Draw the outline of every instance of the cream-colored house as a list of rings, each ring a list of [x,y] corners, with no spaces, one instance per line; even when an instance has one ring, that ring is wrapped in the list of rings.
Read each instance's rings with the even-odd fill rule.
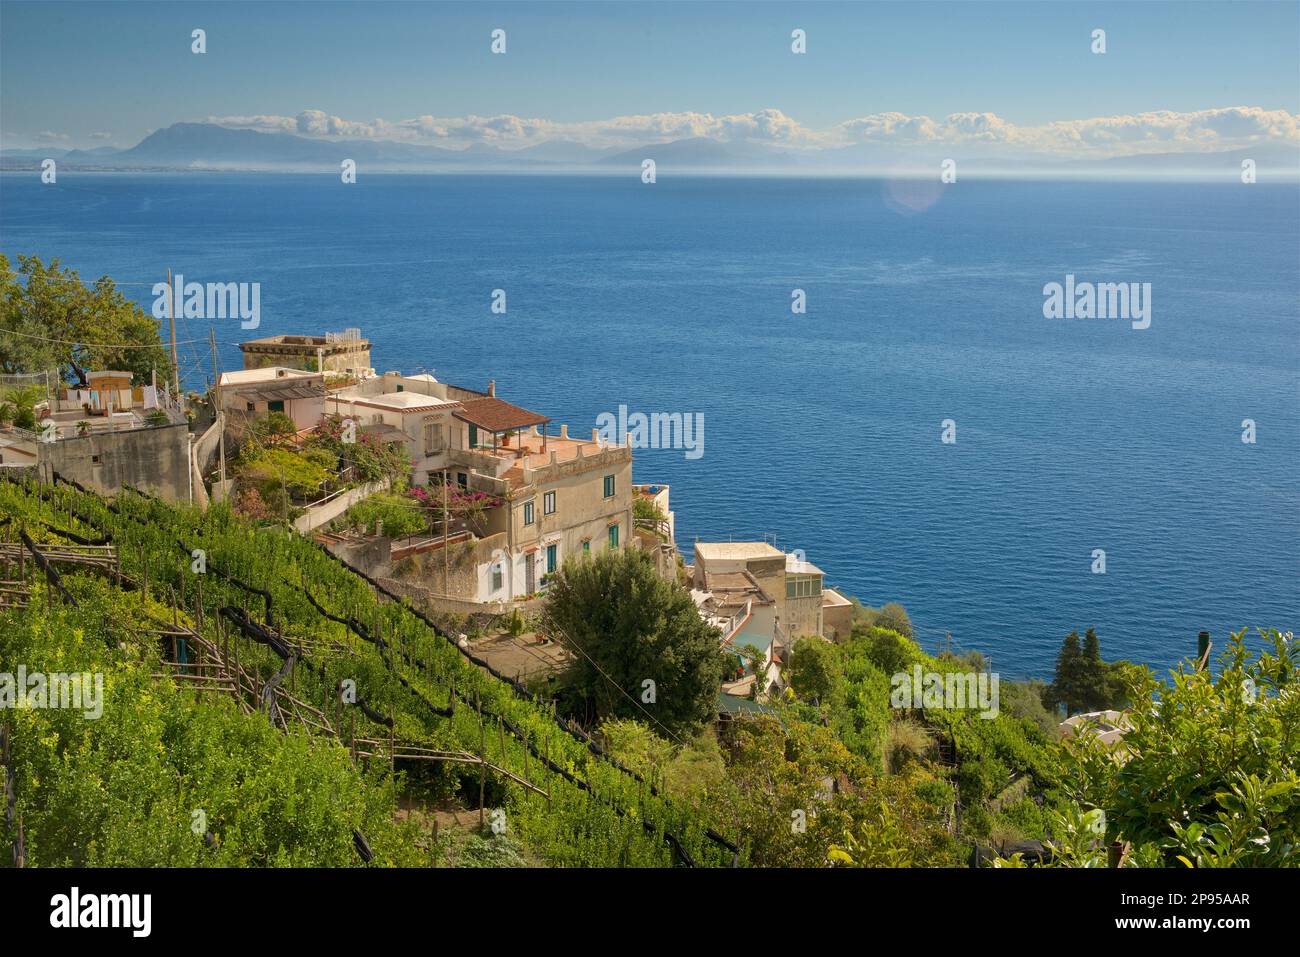
[[[780,672],[795,641],[810,636],[831,637],[848,628],[852,605],[832,589],[825,589],[823,570],[805,560],[800,553],[786,553],[767,542],[696,542],[691,593],[703,618],[721,629],[723,647],[749,646],[764,651],[769,683],[780,683]],[[832,609],[829,627],[823,610]],[[728,693],[738,693],[737,686],[728,686]]]
[[[822,588],[822,604],[823,636],[837,642],[843,641],[850,636],[852,628],[853,603],[833,588]]]
[[[226,415],[227,431],[239,435],[254,421],[272,412],[281,412],[289,417],[299,432],[319,426],[325,408],[326,390],[322,374],[273,366],[223,373],[218,380],[220,407]]]
[[[447,600],[477,605],[504,604],[541,592],[546,577],[569,559],[584,553],[628,546],[633,527],[630,448],[618,445],[571,437],[565,424],[550,435],[548,418],[500,399],[492,382],[485,393],[439,382],[431,373],[411,376],[388,373],[331,394],[325,412],[356,420],[363,430],[381,430],[386,437],[404,442],[413,462],[412,483],[439,487],[442,479],[470,494],[488,495],[495,504],[472,522],[449,525],[446,545],[440,535],[394,550],[394,560],[419,576],[423,585]]]
[[[737,542],[713,543],[697,542],[695,546],[695,561],[694,572],[696,587],[705,587],[709,575],[728,572],[745,572],[752,576],[760,588],[776,602],[777,624],[791,638],[823,634],[822,597],[824,574],[819,568],[805,561],[796,553],[787,554],[766,542]]]

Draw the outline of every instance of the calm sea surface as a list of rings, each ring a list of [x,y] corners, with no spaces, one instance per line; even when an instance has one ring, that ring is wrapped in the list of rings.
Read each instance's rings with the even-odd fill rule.
[[[1195,650],[1196,631],[1300,625],[1300,193],[1296,186],[963,181],[943,189],[873,180],[726,178],[505,177],[369,175],[346,187],[333,175],[95,175],[65,172],[49,187],[30,174],[0,176],[0,252],[57,256],[87,279],[108,273],[148,309],[168,266],[192,280],[261,282],[262,323],[254,334],[219,321],[222,367],[237,368],[239,338],[362,327],[378,369],[429,370],[444,380],[479,388],[495,377],[500,395],[586,433],[602,411],[703,413],[704,456],[689,461],[679,449],[637,452],[636,480],[671,483],[679,540],[774,537],[824,569],[831,584],[872,604],[902,601],[929,649],[949,631],[956,646],[987,651],[1004,676],[1048,675],[1063,634],[1095,625],[1106,657],[1130,657],[1164,669]],[[1042,287],[1071,273],[1078,281],[1151,283],[1152,325],[1044,319]],[[210,371],[207,321],[180,322],[182,360],[196,388]],[[492,289],[507,290],[507,315],[490,312]],[[807,314],[791,315],[792,289],[807,291]],[[956,420],[957,444],[940,443],[941,420]],[[1091,574],[1093,549],[1106,550],[1107,574]],[[1258,444],[1240,441],[1245,418],[1257,422]]]

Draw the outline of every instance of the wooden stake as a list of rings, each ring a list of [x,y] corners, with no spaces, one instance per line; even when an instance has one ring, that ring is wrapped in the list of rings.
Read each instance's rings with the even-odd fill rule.
[[[479,817],[480,829],[484,824],[484,810],[486,766],[485,732],[482,717],[481,700],[476,690],[475,699],[476,708],[480,730],[480,772],[479,805]]]

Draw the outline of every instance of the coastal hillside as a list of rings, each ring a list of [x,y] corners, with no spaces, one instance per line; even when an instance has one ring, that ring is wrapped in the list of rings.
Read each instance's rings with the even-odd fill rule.
[[[0,837],[26,865],[538,866],[952,866],[971,862],[1096,865],[1116,846],[1128,864],[1293,863],[1300,812],[1298,665],[1286,636],[1268,635],[1273,649],[1254,660],[1239,637],[1223,651],[1219,674],[1193,670],[1166,687],[1144,671],[1133,679],[1123,750],[1107,750],[1099,734],[1062,740],[1024,690],[1003,691],[996,715],[929,707],[925,700],[901,702],[891,674],[964,672],[970,663],[920,653],[897,611],[863,609],[853,637],[796,659],[790,695],[688,739],[660,738],[650,724],[615,717],[589,729],[556,718],[554,699],[491,670],[438,624],[342,565],[315,543],[273,525],[254,526],[217,505],[206,512],[171,506],[129,490],[110,500],[61,482],[44,485],[10,471],[0,485],[0,657],[32,674],[102,675],[102,692],[84,691],[79,708],[17,707],[3,713],[10,796]]]

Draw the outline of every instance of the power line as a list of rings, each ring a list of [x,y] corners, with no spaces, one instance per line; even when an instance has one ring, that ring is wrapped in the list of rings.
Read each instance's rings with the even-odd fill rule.
[[[162,342],[153,345],[134,343],[121,343],[117,344],[84,342],[79,340],[69,340],[24,333],[9,329],[0,328],[0,332],[25,338],[66,345],[79,345],[90,348],[117,349],[152,349],[167,348]],[[195,339],[186,341],[183,345],[206,340]]]
[[[687,743],[642,706],[641,702],[609,676],[600,666],[567,632],[561,631],[566,641],[588,661],[604,679],[632,702],[648,719],[661,728],[671,737],[685,748]]]
[[[59,282],[74,283],[84,287],[89,292],[93,292],[96,284],[106,279],[114,286],[148,286],[152,287],[159,284],[165,284],[165,280],[145,281],[121,281],[113,279],[106,274],[98,279],[88,282],[77,276],[65,276],[54,274],[46,274],[35,278],[30,274],[16,273],[15,275],[27,280],[29,286],[34,278],[38,282]]]

